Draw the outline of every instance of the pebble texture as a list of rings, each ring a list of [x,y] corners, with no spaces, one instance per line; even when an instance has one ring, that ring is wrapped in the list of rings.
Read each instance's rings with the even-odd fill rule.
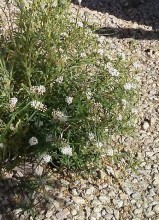
[[[121,157],[117,164],[109,164],[103,171],[99,171],[95,177],[84,179],[71,175],[68,179],[58,174],[52,173],[52,179],[44,180],[35,186],[35,192],[28,194],[25,184],[20,185],[16,177],[13,178],[13,174],[8,175],[6,180],[0,182],[0,219],[18,219],[55,220],[56,219],[78,220],[155,220],[159,219],[159,118],[159,34],[157,31],[159,28],[159,21],[158,17],[159,1],[145,0],[141,0],[135,1],[135,5],[129,4],[134,1],[117,0],[105,1],[99,0],[83,1],[80,13],[81,18],[86,16],[90,23],[95,23],[102,27],[109,27],[117,29],[121,28],[122,32],[118,32],[112,36],[107,36],[105,39],[109,56],[113,58],[118,54],[124,59],[132,59],[134,63],[133,68],[136,70],[140,88],[139,95],[140,97],[138,106],[134,110],[137,117],[136,126],[136,137],[115,137],[114,142],[121,143],[122,149],[118,148],[125,156]],[[78,6],[73,4],[70,9],[73,15],[76,13]],[[29,208],[32,201],[36,212],[32,212]],[[114,149],[108,149],[107,155],[112,156]],[[18,206],[21,204],[29,209],[23,212],[21,207]],[[138,163],[138,169],[134,171],[135,163]],[[23,173],[19,170],[19,174],[22,178]],[[38,169],[36,175],[42,172]]]

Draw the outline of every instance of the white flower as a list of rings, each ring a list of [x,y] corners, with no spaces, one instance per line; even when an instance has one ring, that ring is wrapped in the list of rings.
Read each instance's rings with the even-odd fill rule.
[[[62,112],[59,110],[53,110],[52,113],[53,118],[56,120],[58,120],[62,122],[66,122],[68,120],[68,116],[67,116]]]
[[[83,28],[83,23],[81,22],[77,22],[77,26]]]
[[[70,105],[73,101],[73,97],[66,96],[65,100],[68,105]]]
[[[97,142],[96,145],[97,148],[101,148],[103,145],[103,143],[101,142]]]
[[[5,146],[4,145],[3,143],[0,143],[0,147],[1,149]]]
[[[60,36],[65,38],[69,36],[68,35],[66,32],[64,32],[60,34]]]
[[[124,86],[125,90],[128,90],[136,88],[136,86],[134,84],[130,83],[126,83]]]
[[[89,140],[91,141],[95,139],[95,137],[93,133],[91,131],[88,136],[89,136]]]
[[[127,100],[123,99],[121,100],[123,105],[126,106],[127,104]]]
[[[29,143],[32,147],[33,146],[38,144],[38,139],[35,137],[33,137],[29,139]]]
[[[117,70],[113,68],[109,68],[109,70],[108,70],[110,74],[111,75],[117,77],[121,74],[117,71]]]
[[[99,53],[102,57],[104,54],[104,49],[100,49],[102,48],[98,49],[97,53],[98,51],[98,55]]]
[[[87,57],[86,53],[82,53],[79,55],[83,58]]]
[[[44,112],[48,109],[47,108],[42,102],[35,100],[34,99],[31,103],[31,107],[32,107],[43,112]]]
[[[58,77],[55,81],[55,82],[59,83],[62,83],[63,81],[63,76]]]
[[[9,104],[10,109],[13,110],[16,105],[16,104],[18,100],[16,97],[14,97],[10,99]]]
[[[112,63],[108,62],[105,66],[106,70],[107,68],[110,74],[111,75],[117,77],[121,74],[117,71],[119,70],[117,70],[113,67]]]
[[[92,95],[91,91],[88,90],[86,93],[86,96],[89,101],[92,97]]]
[[[44,154],[40,155],[40,160],[42,160],[42,162],[47,163],[51,162],[52,161],[52,157],[48,154],[46,153],[42,153]]]
[[[65,144],[65,146],[61,148],[61,150],[62,154],[70,156],[72,156],[72,148],[68,145],[70,144]]]
[[[122,121],[122,115],[120,113],[117,118],[118,121]]]
[[[32,93],[36,93],[40,95],[43,95],[46,91],[46,90],[45,86],[41,85],[37,86],[32,86],[30,89],[30,90]]]

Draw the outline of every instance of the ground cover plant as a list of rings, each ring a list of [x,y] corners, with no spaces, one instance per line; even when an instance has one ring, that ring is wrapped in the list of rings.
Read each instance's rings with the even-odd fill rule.
[[[6,6],[9,12],[11,7],[14,7],[14,16],[10,13],[6,13],[2,10],[5,16],[1,18],[1,36],[0,40],[1,44],[0,59],[0,166],[10,168],[16,165],[25,158],[34,158],[40,162],[46,163],[49,162],[58,167],[66,167],[69,169],[85,169],[92,166],[99,161],[102,153],[107,147],[107,141],[113,135],[120,135],[127,131],[131,128],[133,123],[131,110],[136,92],[136,88],[133,78],[133,73],[128,70],[131,62],[124,59],[120,56],[113,60],[106,55],[104,48],[104,38],[94,34],[92,30],[90,30],[86,21],[79,21],[78,15],[74,20],[69,13],[69,8],[70,2],[66,1],[36,0],[30,1],[14,1],[10,3],[6,0]]]

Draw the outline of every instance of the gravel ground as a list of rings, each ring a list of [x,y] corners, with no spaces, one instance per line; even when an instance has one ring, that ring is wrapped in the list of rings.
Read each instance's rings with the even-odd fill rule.
[[[159,220],[159,122],[159,41],[159,35],[156,31],[158,28],[159,17],[155,9],[159,9],[159,2],[155,1],[144,1],[137,1],[140,3],[132,7],[125,0],[121,0],[116,4],[109,3],[112,1],[98,1],[92,0],[88,1],[84,1],[83,6],[80,11],[80,17],[86,16],[90,23],[95,23],[102,27],[110,27],[116,30],[121,28],[122,32],[118,32],[112,36],[107,36],[105,39],[109,55],[112,58],[118,54],[122,55],[123,59],[134,59],[134,68],[138,70],[138,74],[140,90],[139,94],[140,98],[139,103],[135,110],[137,116],[136,133],[136,137],[115,137],[115,139],[120,145],[121,159],[118,160],[118,164],[112,163],[106,164],[105,169],[97,171],[92,178],[82,178],[74,174],[59,174],[55,172],[45,179],[40,179],[34,184],[25,180],[19,182],[20,177],[23,178],[23,171],[19,169],[18,171],[7,175],[5,180],[0,182],[0,219],[4,220],[13,219],[28,220],[26,219],[47,220],[55,219],[64,220],[85,220],[83,219],[93,220]],[[40,176],[43,171],[43,167],[36,168],[36,174]],[[76,14],[77,6],[72,4],[71,7],[72,14]],[[113,156],[114,150],[109,148],[107,152],[108,156]],[[30,207],[31,203],[35,205],[36,213]],[[22,212],[23,207],[27,207],[29,211]],[[132,168],[139,162],[137,170]],[[27,187],[33,190],[28,194]],[[129,30],[128,36],[124,29]],[[23,204],[20,209],[19,204]],[[123,5],[125,5],[123,11],[122,10]],[[149,31],[148,35],[144,34]],[[126,11],[125,7],[128,7]]]

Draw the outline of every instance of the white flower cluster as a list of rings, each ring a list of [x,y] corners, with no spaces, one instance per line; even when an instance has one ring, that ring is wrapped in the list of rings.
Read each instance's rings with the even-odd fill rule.
[[[41,154],[39,158],[41,161],[41,162],[48,163],[52,161],[52,157],[48,154],[46,153],[42,153],[44,154]]]
[[[40,86],[32,86],[30,89],[31,92],[34,93],[41,95],[43,95],[46,91],[46,87],[42,85],[38,85]]]
[[[14,97],[10,99],[9,103],[9,107],[11,112],[15,110],[14,109],[18,100],[16,97]]]
[[[73,101],[73,97],[66,96],[65,100],[68,105],[70,105]]]
[[[79,55],[83,58],[87,57],[86,52],[85,54],[84,52]]]
[[[134,89],[137,87],[132,83],[126,83],[124,86],[125,90],[129,90]]]
[[[117,77],[121,74],[118,72],[119,71],[115,69],[109,61],[106,66],[106,67],[108,70],[111,76]]]
[[[58,77],[55,81],[55,82],[59,83],[59,84],[63,82],[63,76]]]
[[[98,148],[102,148],[103,147],[103,143],[101,142],[96,142],[96,147]]]
[[[104,55],[104,49],[100,48],[101,49],[98,49],[97,53],[102,56]]]
[[[79,21],[78,20],[77,25],[78,27],[83,28],[83,23]]]
[[[53,110],[52,113],[53,118],[56,120],[58,120],[62,122],[66,122],[68,118],[68,116],[67,116],[62,112],[59,110]]]
[[[35,100],[34,99],[31,103],[31,107],[32,107],[40,111],[45,112],[47,109],[46,104],[45,106],[42,102]]]
[[[87,90],[86,95],[86,96],[89,101],[92,97],[92,94],[90,90]]]
[[[121,114],[120,113],[117,117],[118,122],[119,121],[122,121],[123,118]]]
[[[65,143],[63,147],[61,149],[62,154],[70,156],[72,156],[72,149],[69,144]]]
[[[33,137],[29,139],[29,143],[32,147],[33,146],[38,144],[38,139],[35,137]]]
[[[93,134],[91,131],[88,135],[90,141],[93,141],[95,138],[94,134]]]

